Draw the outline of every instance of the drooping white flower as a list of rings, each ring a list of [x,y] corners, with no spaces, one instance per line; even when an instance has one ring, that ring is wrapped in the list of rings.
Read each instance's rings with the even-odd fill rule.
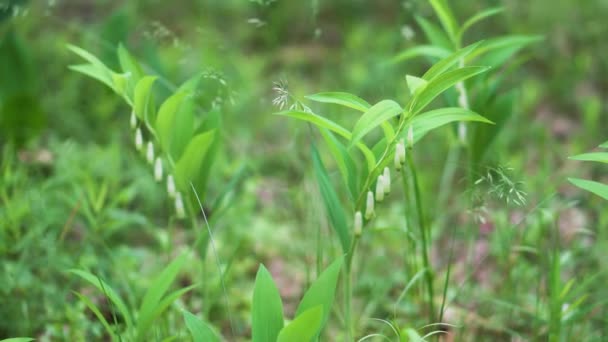
[[[131,112],[130,121],[130,127],[133,129],[135,129],[137,125],[137,118],[134,112],[134,111]]]
[[[397,172],[401,171],[402,165],[403,163],[402,158],[402,154],[404,160],[405,148],[403,140],[402,138],[397,144],[395,148],[394,159],[394,166]]]
[[[387,195],[390,193],[391,189],[391,181],[390,170],[387,166],[386,168],[385,166],[383,175],[384,189],[384,194]]]
[[[362,232],[363,222],[362,213],[359,211],[358,210],[355,214],[354,221],[354,235],[357,236],[361,236]]]
[[[154,166],[154,177],[157,182],[159,182],[162,180],[163,174],[163,168],[162,161],[160,157],[157,157]]]
[[[135,145],[137,150],[141,150],[143,146],[143,136],[141,131],[138,127],[135,133]]]
[[[372,192],[373,191],[368,191],[366,203],[365,219],[369,220],[373,217],[375,213],[374,208],[374,196]]]
[[[150,141],[147,143],[147,147],[146,158],[148,162],[148,163],[152,164],[154,161],[155,156],[154,153],[154,146],[152,141]]]
[[[177,217],[180,218],[180,219],[185,217],[185,211],[181,193],[177,193],[175,199],[175,208]]]
[[[377,180],[376,185],[375,197],[377,202],[382,202],[384,198],[385,193],[384,188],[384,179],[383,175],[379,175]]]
[[[414,134],[413,127],[414,126],[410,125],[408,131],[407,137],[408,141],[408,146],[410,149],[413,148],[414,140]]]
[[[171,198],[175,198],[176,194],[176,189],[173,175],[171,174],[170,173],[167,177],[167,190],[168,194]]]

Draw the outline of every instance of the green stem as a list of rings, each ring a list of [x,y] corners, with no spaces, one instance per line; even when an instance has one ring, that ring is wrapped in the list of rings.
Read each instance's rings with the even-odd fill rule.
[[[344,293],[344,310],[346,337],[347,342],[353,341],[354,332],[353,331],[353,321],[351,312],[352,310],[352,284],[353,280],[352,273],[352,266],[353,258],[358,242],[360,236],[355,234],[353,240],[351,244],[350,249],[346,256],[345,268]]]
[[[423,265],[425,269],[425,277],[427,285],[427,292],[429,299],[429,313],[430,323],[436,322],[435,321],[434,294],[433,283],[434,274],[429,261],[428,240],[428,231],[425,222],[423,210],[423,205],[421,201],[420,189],[415,166],[411,153],[407,153],[407,159],[409,168],[412,174],[416,202],[416,206],[422,243]]]
[[[412,226],[409,203],[410,205],[410,194],[408,181],[406,176],[405,169],[402,169],[402,181],[404,196],[404,211],[406,227],[407,236],[407,240],[411,241],[409,232]],[[406,274],[415,274],[414,265],[416,264],[415,259],[413,261],[408,258],[412,249],[405,249],[405,254],[404,258],[406,265]],[[414,243],[411,244],[415,247]]]

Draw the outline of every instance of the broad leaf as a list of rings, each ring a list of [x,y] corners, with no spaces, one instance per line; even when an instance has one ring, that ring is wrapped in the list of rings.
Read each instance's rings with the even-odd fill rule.
[[[312,147],[313,163],[315,173],[327,214],[332,227],[338,236],[341,243],[343,252],[345,253],[349,250],[351,238],[347,223],[345,212],[342,206],[339,198],[332,185],[326,170],[315,147]]]
[[[429,82],[425,80],[424,79],[409,75],[406,75],[406,81],[411,95],[413,95],[417,92],[419,92],[423,90]]]
[[[207,323],[198,317],[193,314],[189,312],[184,310],[183,313],[184,320],[192,338],[194,342],[220,342],[221,340],[218,335],[212,327]]]
[[[414,135],[414,142],[416,142],[426,135],[429,132],[434,129],[453,122],[462,121],[474,121],[492,124],[491,121],[476,113],[469,110],[458,107],[449,107],[426,112],[416,116],[412,119],[411,123]],[[407,130],[404,130],[401,135],[406,139]]]
[[[403,109],[395,101],[389,100],[383,100],[373,106],[361,116],[354,126],[351,140],[349,145],[352,146],[359,142],[366,134],[384,122],[403,113]]]
[[[453,67],[461,62],[463,58],[472,53],[480,46],[482,42],[478,42],[467,46],[457,51],[452,53],[448,56],[434,64],[422,77],[424,79],[428,81],[434,80],[436,78],[449,70]]]
[[[282,329],[276,341],[279,342],[310,342],[314,340],[323,324],[323,316],[324,314],[322,306],[319,305],[307,310],[297,317],[290,323]]]
[[[364,112],[372,106],[364,100],[355,95],[349,93],[343,92],[324,92],[306,96],[306,98],[316,102],[337,104],[363,112]]]
[[[275,341],[284,324],[282,302],[280,296],[279,291],[274,282],[271,275],[263,265],[260,265],[257,273],[254,287],[252,309],[252,341],[256,342]]]
[[[305,294],[296,311],[296,318],[298,317],[308,310],[321,305],[323,309],[323,314],[319,331],[326,324],[334,299],[338,279],[343,262],[343,258],[340,257],[322,272],[318,279],[314,282]]]
[[[166,153],[170,153],[170,144],[173,133],[173,127],[176,114],[185,98],[189,94],[186,92],[177,92],[165,100],[158,111],[158,115],[156,119],[155,127],[158,139],[163,149]]]
[[[200,192],[200,196],[204,197],[204,191],[203,184],[201,184],[200,176],[204,168],[208,167],[208,165],[204,165],[204,160],[214,141],[215,137],[215,131],[204,132],[193,137],[182,156],[176,164],[174,169],[176,185],[181,192],[186,193],[191,191],[190,182],[192,182],[195,186],[196,190]]]
[[[568,159],[583,161],[591,161],[604,163],[608,163],[608,152],[593,152],[591,153],[586,153],[571,157]]]
[[[403,62],[417,57],[423,57],[421,56],[432,58],[440,59],[448,57],[451,53],[451,51],[441,47],[429,45],[419,45],[406,50],[394,57],[391,61],[393,63]]]
[[[150,124],[151,124],[155,114],[154,111],[155,110],[152,93],[152,87],[157,78],[158,77],[152,76],[146,76],[137,82],[134,90],[133,109],[137,117],[141,120],[143,120]]]
[[[601,183],[589,180],[580,179],[574,178],[568,178],[569,181],[576,186],[584,190],[588,191],[601,197],[606,200],[608,200],[608,185]]]
[[[357,165],[351,157],[346,148],[328,129],[320,129],[320,133],[324,139],[329,150],[333,156],[336,162],[346,186],[348,188],[351,199],[354,200],[358,194],[357,169]]]
[[[130,73],[132,79],[134,84],[140,80],[144,75],[143,70],[138,61],[134,58],[132,56],[124,46],[121,42],[118,47],[118,57],[119,61],[122,71],[126,73]]]
[[[417,114],[429,104],[439,95],[449,88],[453,86],[457,83],[484,72],[489,69],[486,67],[465,67],[462,68],[446,72],[434,79],[430,81],[424,89],[410,100],[410,112],[413,116]]]

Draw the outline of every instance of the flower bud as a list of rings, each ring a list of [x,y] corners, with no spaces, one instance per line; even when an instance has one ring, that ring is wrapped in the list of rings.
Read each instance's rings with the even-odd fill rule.
[[[398,147],[396,152],[399,156],[399,160],[400,164],[405,164],[406,162],[406,154],[405,141],[402,139],[401,139]]]
[[[185,211],[183,202],[182,198],[181,193],[177,193],[175,199],[175,208],[177,216],[180,219],[185,217]]]
[[[385,166],[383,175],[384,189],[384,194],[387,195],[390,193],[391,183],[390,169],[387,166],[386,168]]]
[[[130,127],[133,129],[135,129],[137,125],[137,118],[134,112],[134,111],[131,112],[130,123]]]
[[[141,129],[137,128],[136,132],[135,133],[135,145],[137,150],[141,150],[143,146],[143,138],[142,134]]]
[[[394,156],[394,167],[397,172],[400,172],[402,167],[400,160],[399,155],[397,151],[395,151]],[[396,146],[399,147],[399,144]]]
[[[354,224],[354,235],[358,237],[359,235],[360,237],[362,233],[363,221],[362,215],[360,211],[358,211],[355,213]]]
[[[175,198],[176,194],[176,189],[173,175],[171,174],[170,173],[167,177],[167,191],[168,195],[172,198]]]
[[[410,125],[408,130],[407,137],[408,142],[408,146],[410,149],[413,148],[414,142],[414,136],[413,127],[414,126]]]
[[[162,161],[160,157],[157,157],[154,166],[154,177],[157,182],[159,182],[162,180],[163,174],[163,170]]]
[[[375,214],[374,209],[374,197],[372,191],[368,191],[366,205],[366,209],[365,216],[366,220],[367,220],[371,219],[374,215]]]
[[[154,161],[154,146],[151,140],[147,143],[147,147],[146,158],[148,162],[148,163],[152,164]]]
[[[375,195],[376,199],[377,202],[381,202],[383,201],[385,192],[384,187],[384,179],[383,175],[379,175],[377,180],[376,187]]]

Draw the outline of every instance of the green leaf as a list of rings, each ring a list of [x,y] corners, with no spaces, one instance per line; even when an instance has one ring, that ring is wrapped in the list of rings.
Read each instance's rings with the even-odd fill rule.
[[[588,153],[582,154],[575,156],[570,157],[569,159],[583,161],[591,161],[604,163],[608,163],[608,152],[591,152],[593,153]]]
[[[576,186],[584,190],[588,191],[601,197],[606,200],[608,200],[608,185],[594,181],[575,178],[568,178],[569,181]]]
[[[13,338],[9,338],[1,340],[0,341],[1,342],[26,342],[35,341],[35,339],[27,337],[15,337]]]
[[[540,36],[511,35],[507,36],[490,39],[483,41],[480,47],[466,57],[466,64],[470,64],[474,59],[479,58],[477,62],[478,64],[490,66],[498,66],[502,64],[524,47],[531,44],[539,41],[544,38]]]
[[[141,120],[143,120],[148,123],[152,123],[152,120],[154,120],[155,110],[152,93],[152,87],[157,78],[158,77],[152,76],[145,76],[137,82],[134,91],[133,109],[137,117]]]
[[[423,113],[414,117],[411,122],[414,135],[414,142],[416,142],[426,135],[429,132],[434,129],[453,122],[460,121],[474,121],[492,124],[491,121],[476,113],[469,110],[458,107],[448,107]],[[404,139],[407,134],[407,129],[402,132]]]
[[[608,148],[608,141],[604,143],[599,146],[601,148]]]
[[[349,145],[352,146],[359,142],[366,134],[384,122],[403,113],[403,109],[395,101],[389,100],[383,100],[373,106],[361,116],[354,126],[351,140]]]
[[[85,296],[77,292],[73,292],[94,314],[96,317],[102,324],[113,341],[116,339],[116,334],[114,330],[111,326],[107,321],[104,316],[96,305],[90,300]]]
[[[442,47],[435,46],[431,45],[420,45],[408,49],[391,59],[391,63],[397,63],[406,61],[414,58],[423,56],[433,58],[441,59],[447,57],[451,54],[451,51]]]
[[[260,265],[256,276],[253,295],[252,314],[252,341],[256,342],[275,341],[284,324],[282,303],[279,291],[274,282],[271,275],[263,265]]]
[[[439,18],[441,23],[448,35],[452,39],[452,43],[456,41],[456,34],[458,30],[458,24],[446,0],[429,0],[436,13]]]
[[[452,42],[440,28],[434,24],[420,16],[415,16],[415,19],[425,34],[425,35],[432,45],[451,51],[454,50],[454,46]]]
[[[166,153],[170,153],[170,143],[173,131],[175,116],[184,99],[189,94],[186,92],[177,92],[164,101],[159,109],[155,127],[158,139],[162,148]]]
[[[496,8],[491,8],[480,12],[470,18],[464,23],[459,31],[458,35],[458,39],[461,40],[465,32],[471,27],[477,23],[483,20],[503,12],[505,8],[501,7],[494,7]]]
[[[460,63],[463,58],[470,54],[474,51],[480,46],[482,42],[478,42],[467,46],[452,53],[443,59],[434,64],[422,77],[424,79],[428,81],[433,80],[447,71],[454,66]]]
[[[320,133],[324,139],[329,150],[333,156],[336,162],[346,186],[349,190],[350,197],[354,200],[358,194],[357,171],[357,166],[356,164],[349,154],[345,146],[327,129],[320,129]]]
[[[221,340],[218,335],[212,327],[207,323],[198,317],[184,309],[183,314],[184,320],[192,338],[194,342],[220,342]]]
[[[351,238],[347,223],[345,212],[340,202],[339,198],[332,185],[326,170],[315,147],[312,145],[313,165],[317,180],[326,210],[326,214],[328,215],[332,227],[338,236],[342,246],[343,252],[345,253],[349,250]]]
[[[319,305],[305,311],[282,329],[276,341],[279,342],[309,342],[315,339],[323,324],[323,316],[324,314],[322,306]]]
[[[119,61],[121,68],[124,73],[130,73],[132,80],[134,84],[140,80],[144,75],[143,69],[136,59],[132,57],[132,56],[124,46],[121,42],[118,47],[118,55]]]
[[[127,325],[129,327],[133,326],[132,319],[126,304],[122,300],[115,290],[105,282],[98,277],[88,272],[80,270],[74,269],[70,269],[69,272],[74,274],[82,278],[95,287],[105,295],[108,297],[111,302],[115,305],[117,310],[121,314]]]
[[[314,281],[300,302],[296,311],[296,318],[303,314],[308,310],[312,309],[318,306],[322,306],[323,316],[317,334],[321,330],[326,323],[330,314],[333,303],[338,279],[343,262],[343,257],[340,257],[324,270],[315,282]]]
[[[484,72],[490,68],[484,67],[463,67],[463,68],[452,70],[444,73],[430,81],[425,88],[410,100],[410,112],[413,116],[417,114],[429,104],[439,95],[449,88],[453,86],[457,83]]]
[[[122,96],[130,105],[131,101],[129,98],[128,89],[128,76],[127,74],[113,73],[112,71],[112,78],[113,88],[115,92],[121,96]]]
[[[424,79],[409,75],[406,75],[406,81],[411,95],[414,95],[417,91],[421,91],[428,83],[428,81],[424,80]]]
[[[313,113],[289,110],[281,112],[275,114],[294,118],[311,123],[318,127],[327,129],[341,136],[347,140],[351,140],[352,134],[345,128],[326,118]],[[373,169],[376,163],[375,157],[372,151],[368,147],[361,143],[355,144],[361,151],[366,159],[369,170]]]
[[[215,131],[210,131],[196,135],[192,140],[191,140],[182,156],[176,164],[174,169],[175,173],[175,180],[177,188],[183,193],[187,193],[191,191],[190,182],[192,182],[200,196],[204,199],[204,184],[201,184],[201,180],[200,177],[204,168],[209,166],[204,164],[204,161],[207,154],[215,140]]]
[[[363,112],[369,109],[371,106],[369,103],[355,95],[349,93],[343,92],[324,92],[306,96],[307,99],[317,102],[337,104]]]
[[[98,80],[105,84],[112,89],[114,89],[113,85],[112,76],[112,71],[102,62],[95,56],[89,52],[79,47],[72,45],[68,44],[67,48],[78,55],[85,60],[91,64],[87,65],[82,65],[70,66],[70,69],[80,72]]]
[[[182,254],[173,260],[158,276],[152,283],[152,284],[144,296],[141,306],[139,310],[139,315],[137,325],[137,335],[140,340],[144,337],[149,330],[154,320],[157,316],[158,311],[157,310],[165,294],[175,279],[186,259],[186,254]]]

